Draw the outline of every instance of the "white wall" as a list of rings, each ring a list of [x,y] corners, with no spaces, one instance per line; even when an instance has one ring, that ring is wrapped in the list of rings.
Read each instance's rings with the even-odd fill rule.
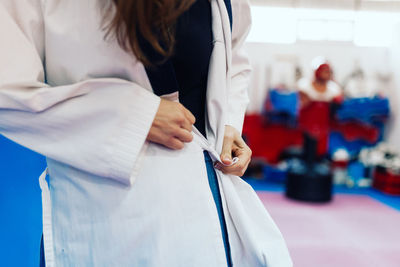
[[[391,91],[390,97],[392,106],[393,115],[388,128],[387,135],[389,143],[398,151],[400,152],[400,23],[396,29],[395,36],[396,41],[391,51],[391,59],[392,67],[394,71],[394,87],[395,89]]]

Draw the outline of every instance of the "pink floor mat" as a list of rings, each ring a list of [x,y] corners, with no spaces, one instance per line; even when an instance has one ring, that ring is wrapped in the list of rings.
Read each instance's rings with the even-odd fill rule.
[[[258,192],[259,196],[282,232],[289,248],[295,267],[400,267],[400,212],[380,203],[368,196],[354,195],[336,195],[333,202],[326,204],[312,204],[288,200],[280,193]]]

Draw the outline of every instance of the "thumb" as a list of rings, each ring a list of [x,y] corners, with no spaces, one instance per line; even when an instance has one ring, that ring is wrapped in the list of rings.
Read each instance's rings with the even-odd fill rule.
[[[227,138],[225,138],[222,149],[221,158],[222,163],[228,165],[232,164],[232,151],[233,139]]]

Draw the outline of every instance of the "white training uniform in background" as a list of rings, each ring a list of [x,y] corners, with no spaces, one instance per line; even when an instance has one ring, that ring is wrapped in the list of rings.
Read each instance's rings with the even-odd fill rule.
[[[103,0],[0,0],[0,133],[20,144],[46,156],[48,169],[40,178],[43,200],[43,226],[46,267],[59,266],[172,266],[197,266],[201,267],[226,266],[225,253],[217,211],[209,187],[202,150],[210,150],[215,161],[221,151],[225,125],[232,125],[240,132],[248,100],[246,91],[250,68],[241,48],[250,26],[250,10],[247,0],[232,0],[234,22],[232,36],[224,0],[211,0],[212,10],[214,45],[210,63],[207,97],[207,112],[208,118],[207,139],[195,133],[195,140],[177,152],[145,140],[159,105],[160,98],[153,93],[143,65],[135,58],[121,49],[115,40],[105,41],[101,28]],[[291,266],[291,260],[282,236],[251,187],[238,177],[217,171],[234,266]]]
[[[298,82],[297,86],[299,91],[302,92],[310,98],[310,100],[315,101],[329,102],[331,101],[336,97],[340,96],[341,94],[341,89],[339,85],[335,82],[331,80],[327,82],[327,87],[326,91],[322,92],[316,91],[312,83],[314,82],[310,79],[306,78],[301,78]]]

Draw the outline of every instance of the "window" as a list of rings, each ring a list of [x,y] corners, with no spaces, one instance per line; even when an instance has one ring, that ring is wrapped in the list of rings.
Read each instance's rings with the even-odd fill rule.
[[[294,15],[294,9],[277,8],[257,7],[252,7],[252,28],[247,40],[247,41],[252,42],[280,43],[296,43],[296,19]]]
[[[361,46],[365,46],[390,47],[393,43],[394,32],[394,28],[398,20],[390,14],[384,14],[368,12],[364,12],[357,15],[355,23],[355,36],[354,41],[356,45]]]
[[[347,20],[340,21],[340,20],[313,19],[312,19],[299,19],[297,23],[297,36],[298,40],[329,41],[346,41],[350,42],[353,41],[354,29],[354,25],[353,21]]]
[[[252,6],[252,12],[253,20],[252,29],[248,38],[248,42],[283,43],[294,43],[297,41],[318,41],[351,42],[358,46],[378,46],[388,47],[393,44],[394,30],[396,25],[400,23],[400,14],[396,13],[339,10],[280,8],[272,8],[261,6]]]

